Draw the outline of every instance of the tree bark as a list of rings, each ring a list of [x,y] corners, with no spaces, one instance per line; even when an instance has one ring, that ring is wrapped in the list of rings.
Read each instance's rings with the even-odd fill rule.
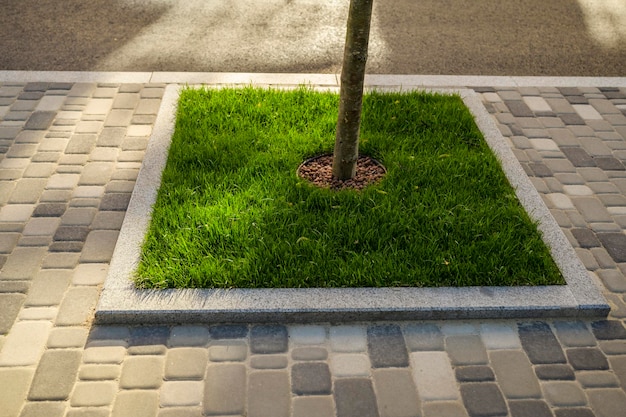
[[[339,114],[338,118],[333,158],[333,177],[342,180],[353,178],[356,172],[356,165],[358,158],[358,150],[363,90],[366,63],[368,54],[368,46],[373,0],[351,0],[350,4],[341,78]]]

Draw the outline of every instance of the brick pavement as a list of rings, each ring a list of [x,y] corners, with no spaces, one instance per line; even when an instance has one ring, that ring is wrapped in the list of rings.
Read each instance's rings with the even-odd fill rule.
[[[38,83],[0,83],[0,388],[0,416],[20,417],[135,416],[403,416],[620,417],[626,413],[626,236],[626,88],[475,88],[587,269],[603,286],[612,310],[607,321],[541,320],[446,322],[411,322],[299,325],[200,325],[138,327],[90,325],[93,313],[165,86],[160,84]]]

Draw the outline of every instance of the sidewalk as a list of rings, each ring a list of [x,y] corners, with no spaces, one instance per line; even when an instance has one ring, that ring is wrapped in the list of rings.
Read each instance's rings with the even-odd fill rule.
[[[626,405],[626,79],[556,79],[519,79],[479,77],[424,77],[424,87],[448,85],[474,87],[589,272],[602,286],[612,309],[607,320],[556,320],[324,323],[317,325],[267,325],[91,326],[93,314],[167,82],[175,82],[176,74],[83,74],[78,78],[60,72],[55,83],[50,73],[1,74],[0,80],[0,408],[0,417],[48,417],[329,416],[400,416],[623,417]],[[194,75],[194,81],[242,79],[239,74]],[[377,76],[369,81],[389,85],[402,78]],[[335,76],[315,76],[318,84],[333,84]],[[259,75],[255,81],[265,84],[282,78]]]

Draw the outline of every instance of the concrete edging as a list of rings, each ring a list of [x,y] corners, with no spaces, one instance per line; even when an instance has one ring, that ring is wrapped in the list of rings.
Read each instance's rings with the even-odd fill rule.
[[[540,222],[540,229],[567,282],[565,286],[519,287],[418,288],[298,289],[237,289],[137,290],[129,279],[138,262],[142,242],[149,223],[151,208],[155,200],[173,129],[179,85],[168,85],[117,243],[103,291],[94,317],[97,323],[123,323],[130,324],[198,322],[320,322],[378,320],[509,318],[584,317],[606,316],[610,310],[597,284],[586,270],[479,99],[472,90],[436,90],[442,92],[459,93],[470,110],[489,144],[502,163],[505,173],[517,191],[518,197],[531,216]],[[222,78],[236,84],[250,84],[242,73]],[[398,87],[393,81],[386,83],[382,77],[380,83],[369,83],[384,91],[383,85]],[[307,74],[298,74],[301,80],[306,81]],[[416,85],[405,85],[404,90],[413,89]],[[254,80],[261,82],[262,73]],[[197,76],[192,83],[201,83]],[[619,79],[625,86],[626,79]]]

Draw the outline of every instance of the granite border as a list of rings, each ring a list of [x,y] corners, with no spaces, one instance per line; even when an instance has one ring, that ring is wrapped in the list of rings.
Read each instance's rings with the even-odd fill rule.
[[[143,290],[135,289],[130,277],[138,262],[141,245],[149,223],[151,208],[155,200],[173,129],[179,85],[167,85],[153,132],[116,246],[102,294],[95,313],[95,322],[103,324],[123,323],[128,324],[206,322],[322,322],[380,320],[511,318],[586,317],[606,316],[610,309],[593,277],[589,275],[517,160],[475,92],[466,89],[442,90],[460,94],[494,152],[502,162],[506,175],[517,191],[518,197],[531,216],[538,221],[543,235],[568,283],[562,286],[518,287],[420,288],[256,289],[229,289]],[[249,84],[244,75],[230,77],[234,84]],[[413,89],[415,85],[408,83],[403,90]],[[387,86],[397,86],[396,82],[388,82]],[[194,83],[199,83],[200,78],[194,78]],[[263,84],[278,85],[272,82]]]

